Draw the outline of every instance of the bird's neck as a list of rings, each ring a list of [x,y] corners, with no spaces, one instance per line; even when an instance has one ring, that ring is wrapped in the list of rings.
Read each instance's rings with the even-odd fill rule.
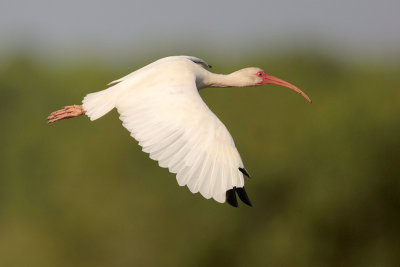
[[[238,72],[234,72],[226,75],[224,74],[217,74],[209,72],[204,76],[202,80],[202,84],[201,88],[212,87],[217,87],[221,88],[228,87],[242,87],[251,86],[248,81],[244,80],[241,75],[238,75]]]

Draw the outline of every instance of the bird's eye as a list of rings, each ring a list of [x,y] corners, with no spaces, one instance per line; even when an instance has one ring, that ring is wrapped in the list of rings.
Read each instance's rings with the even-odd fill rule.
[[[256,74],[261,77],[262,76],[262,72],[261,71]]]

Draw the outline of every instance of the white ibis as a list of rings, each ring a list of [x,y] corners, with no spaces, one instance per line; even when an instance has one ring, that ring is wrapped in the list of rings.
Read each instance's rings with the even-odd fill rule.
[[[109,84],[113,86],[104,90],[86,95],[83,100],[83,105],[68,106],[52,113],[48,118],[49,123],[86,114],[92,121],[101,117],[114,108],[118,111],[123,125],[139,143],[145,153],[150,153],[150,158],[157,161],[161,167],[168,168],[170,172],[175,173],[179,186],[187,186],[193,194],[198,192],[207,199],[212,198],[221,203],[226,201],[233,206],[238,207],[236,193],[246,205],[252,205],[245,191],[243,174],[249,177],[232,138],[226,127],[207,106],[199,95],[198,90],[209,87],[242,87],[275,84],[287,87],[297,92],[311,102],[310,98],[303,92],[292,84],[267,74],[262,69],[252,67],[239,70],[227,75],[210,73],[208,70],[211,66],[201,59],[189,56],[173,56],[160,59]]]

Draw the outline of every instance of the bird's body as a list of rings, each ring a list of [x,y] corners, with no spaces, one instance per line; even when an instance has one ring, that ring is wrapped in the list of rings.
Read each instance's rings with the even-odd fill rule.
[[[260,68],[247,68],[227,75],[215,74],[208,71],[209,65],[204,61],[195,57],[181,56],[174,56],[158,60],[120,79],[110,83],[111,87],[99,92],[89,94],[84,98],[80,113],[84,113],[92,120],[96,120],[114,108],[118,111],[123,125],[139,143],[145,152],[162,167],[168,168],[170,172],[176,173],[178,184],[182,186],[187,185],[192,193],[200,192],[205,198],[212,198],[221,203],[227,201],[232,205],[237,206],[235,190],[244,203],[251,205],[244,189],[244,181],[243,174],[248,175],[232,138],[225,126],[206,105],[200,97],[198,90],[208,87],[237,87],[252,86],[275,82],[269,82],[268,78],[275,78],[266,74]],[[68,116],[70,111],[54,112],[49,118],[50,122],[79,115]],[[291,85],[294,90],[304,94],[298,89]]]

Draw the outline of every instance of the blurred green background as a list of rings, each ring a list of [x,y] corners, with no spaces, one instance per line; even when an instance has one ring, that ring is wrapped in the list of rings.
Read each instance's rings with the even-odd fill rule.
[[[55,66],[44,63],[26,55],[16,55],[1,64],[0,79],[1,134],[0,239],[0,266],[292,266],[396,266],[400,264],[400,193],[399,170],[400,148],[399,133],[400,65],[384,66],[375,63],[344,65],[331,58],[302,51],[266,58],[252,57],[237,64],[205,58],[214,67],[213,71],[224,73],[246,66],[267,66],[274,70],[269,73],[295,83],[313,99],[312,105],[288,89],[272,85],[252,88],[205,89],[201,94],[205,101],[227,126],[234,138],[246,166],[253,178],[247,181],[247,190],[254,204],[253,209],[243,205],[237,209],[191,194],[187,188],[180,188],[173,175],[150,160],[122,126],[115,111],[94,122],[82,117],[47,125],[45,118],[50,112],[68,104],[79,104],[84,94],[104,88],[104,84],[125,74],[127,66],[110,67],[90,59]],[[146,61],[132,60],[132,69],[141,67]]]
[[[400,266],[400,70],[398,1],[320,1],[244,1],[238,4],[228,1],[145,1],[140,4],[134,2],[58,1],[11,1],[0,10],[0,266],[336,266]],[[179,187],[173,174],[161,168],[145,154],[122,126],[115,110],[93,123],[84,117],[47,124],[46,119],[50,112],[71,104],[80,104],[86,94],[104,89],[108,83],[161,57],[181,54],[198,56],[213,66],[212,72],[228,73],[244,67],[256,66],[301,88],[313,99],[312,105],[289,89],[272,85],[248,88],[217,88],[200,91],[204,100],[231,132],[251,179],[246,179],[246,188],[254,207],[240,205],[237,209],[193,194],[185,187]]]

